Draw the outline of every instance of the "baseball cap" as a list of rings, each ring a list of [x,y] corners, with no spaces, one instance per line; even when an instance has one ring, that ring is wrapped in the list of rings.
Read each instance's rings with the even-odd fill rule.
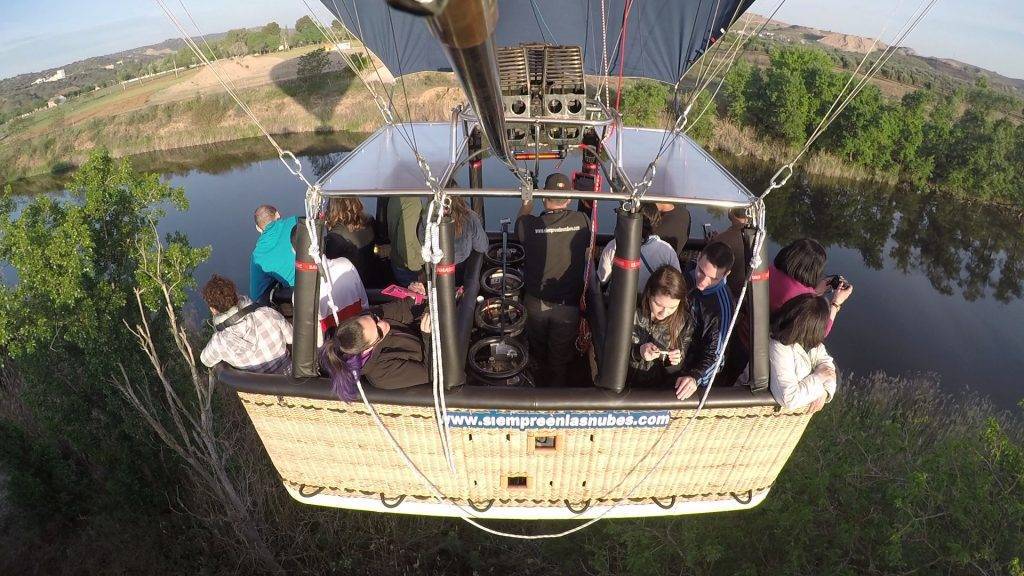
[[[545,190],[567,190],[571,189],[571,183],[568,177],[561,173],[556,172],[549,175],[546,179],[544,187]]]

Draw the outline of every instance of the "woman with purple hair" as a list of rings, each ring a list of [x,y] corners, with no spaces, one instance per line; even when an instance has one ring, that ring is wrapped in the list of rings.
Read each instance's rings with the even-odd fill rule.
[[[325,367],[332,381],[333,390],[342,400],[351,401],[359,398],[357,381],[361,378],[373,387],[385,389],[403,388],[429,383],[431,371],[430,367],[429,336],[431,328],[429,314],[423,313],[417,328],[413,326],[414,318],[411,299],[386,303],[376,312],[371,312],[344,320],[321,349],[321,365]]]

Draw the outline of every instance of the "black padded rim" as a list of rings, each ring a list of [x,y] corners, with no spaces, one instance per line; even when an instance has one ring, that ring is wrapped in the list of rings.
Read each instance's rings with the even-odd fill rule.
[[[697,408],[701,391],[683,402],[676,399],[672,389],[627,389],[620,394],[596,388],[532,388],[465,385],[458,389],[448,391],[445,396],[447,408],[460,409],[497,409],[551,411],[556,410],[672,410]],[[211,370],[219,383],[234,391],[277,397],[283,396],[323,400],[339,400],[332,392],[331,383],[327,378],[296,379],[290,376],[270,374],[255,374],[234,369],[222,363]],[[779,407],[769,391],[751,392],[746,386],[712,388],[704,408],[742,408],[766,406]],[[424,407],[433,407],[433,395],[429,384],[410,388],[387,390],[364,386],[368,400],[372,403]]]

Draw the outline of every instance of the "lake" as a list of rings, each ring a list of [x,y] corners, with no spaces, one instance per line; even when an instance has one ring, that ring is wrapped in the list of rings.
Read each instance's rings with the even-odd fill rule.
[[[863,375],[877,371],[898,375],[935,374],[944,389],[952,392],[975,391],[988,397],[999,407],[1013,409],[1024,396],[1024,299],[1024,228],[1020,214],[1007,210],[955,201],[943,195],[901,190],[879,190],[877,185],[810,180],[797,174],[790,184],[768,196],[769,257],[774,257],[780,246],[802,236],[815,237],[829,248],[828,273],[842,273],[854,286],[854,293],[838,317],[826,346],[843,372]],[[248,285],[248,257],[257,236],[251,214],[257,205],[271,203],[285,215],[302,213],[304,186],[286,171],[265,141],[243,141],[149,155],[135,159],[135,166],[162,173],[173,185],[183,187],[191,205],[187,214],[170,210],[160,225],[161,232],[183,231],[195,246],[211,245],[213,255],[196,270],[200,285],[214,272],[227,276],[243,287]],[[285,138],[285,146],[296,151],[307,175],[321,176],[359,141],[360,135],[343,135]],[[725,163],[751,190],[762,191],[775,168],[728,159]],[[704,222],[719,230],[728,226],[723,212],[692,207],[692,234],[699,234]],[[496,229],[501,215],[514,216],[518,200],[488,200],[487,228]],[[605,202],[599,219],[601,232],[613,231],[612,203]],[[32,192],[53,191],[56,184],[45,184]],[[203,318],[205,313],[193,297],[192,308]],[[364,199],[368,212],[374,212],[374,199]]]

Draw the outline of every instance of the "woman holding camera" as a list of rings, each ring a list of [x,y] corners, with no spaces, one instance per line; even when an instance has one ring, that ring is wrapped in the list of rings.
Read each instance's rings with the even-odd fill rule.
[[[828,320],[824,329],[825,337],[830,333],[833,323],[843,304],[852,294],[853,286],[840,276],[823,276],[827,258],[825,248],[818,241],[808,238],[803,238],[790,243],[778,253],[769,269],[769,299],[770,313],[774,316],[783,305],[795,297],[805,294],[822,296],[831,289],[832,295],[828,310]]]

